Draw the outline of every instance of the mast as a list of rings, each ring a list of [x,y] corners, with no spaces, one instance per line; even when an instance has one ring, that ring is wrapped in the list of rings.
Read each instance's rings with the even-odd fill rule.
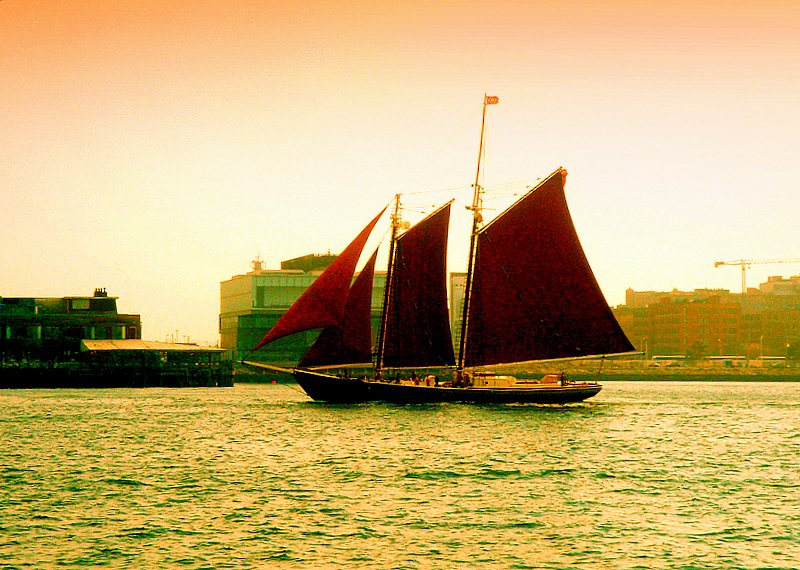
[[[472,286],[475,251],[478,231],[482,222],[482,189],[479,185],[484,141],[486,108],[490,104],[498,104],[499,98],[494,96],[489,96],[485,94],[483,104],[481,130],[475,182],[473,186],[474,190],[472,206],[468,207],[473,213],[473,221],[470,242],[463,308],[461,332],[459,342],[458,371],[463,370],[468,323],[469,305]]]
[[[382,308],[380,323],[375,370],[377,377],[383,366],[383,362],[385,349],[386,331],[388,307],[391,291],[391,287],[397,235],[400,225],[400,194],[396,194],[394,211],[391,216],[391,232],[390,245],[386,278],[384,289],[384,300]]]

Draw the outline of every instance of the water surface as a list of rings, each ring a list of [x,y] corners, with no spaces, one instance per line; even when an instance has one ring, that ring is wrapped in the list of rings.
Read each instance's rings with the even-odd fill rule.
[[[800,383],[702,383],[616,382],[586,403],[562,407],[443,404],[411,406],[376,404],[341,406],[312,403],[295,385],[238,385],[233,388],[0,391],[0,567],[29,568],[72,566],[219,568],[307,567],[426,568],[794,568],[800,566]]]

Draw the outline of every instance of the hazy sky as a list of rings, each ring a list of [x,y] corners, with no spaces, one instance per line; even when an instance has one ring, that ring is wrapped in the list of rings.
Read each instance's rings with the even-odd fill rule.
[[[272,269],[293,256],[341,250],[396,192],[444,191],[412,198],[415,203],[437,204],[453,197],[465,204],[471,197],[484,92],[501,98],[489,111],[485,184],[489,189],[545,176],[562,164],[568,171],[567,198],[584,248],[610,304],[623,303],[625,289],[740,288],[738,267],[712,268],[716,259],[800,257],[797,237],[800,203],[800,0],[559,1],[410,1],[0,0],[0,296],[89,295],[98,286],[119,297],[120,311],[142,314],[144,338],[162,340],[177,329],[180,337],[216,342],[220,282],[247,270],[258,252]],[[800,273],[800,265],[753,265],[747,280],[754,287],[768,275]],[[466,227],[466,210],[454,207],[452,234]],[[463,255],[455,254],[450,269],[463,271]]]

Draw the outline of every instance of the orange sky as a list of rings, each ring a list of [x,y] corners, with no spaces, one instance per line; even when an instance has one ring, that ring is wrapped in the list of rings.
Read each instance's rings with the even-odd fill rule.
[[[142,314],[145,337],[161,340],[176,329],[194,339],[216,341],[219,282],[248,269],[248,261],[260,252],[271,268],[296,255],[340,249],[397,192],[441,190],[418,205],[470,197],[484,91],[500,96],[501,104],[490,109],[485,185],[536,179],[563,165],[569,170],[568,200],[587,254],[610,304],[623,303],[625,289],[739,288],[736,268],[713,269],[714,259],[798,257],[800,94],[800,1],[550,1],[341,2],[1,0],[0,5],[0,183],[3,205],[0,209],[0,296],[55,296],[89,294],[97,285],[120,297],[120,309]],[[750,285],[773,273],[800,273],[798,265],[753,266]],[[454,236],[466,224],[454,209]]]

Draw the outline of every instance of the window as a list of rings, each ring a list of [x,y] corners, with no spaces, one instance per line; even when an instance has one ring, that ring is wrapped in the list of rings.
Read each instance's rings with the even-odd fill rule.
[[[90,306],[90,299],[71,299],[71,310],[89,310]]]

